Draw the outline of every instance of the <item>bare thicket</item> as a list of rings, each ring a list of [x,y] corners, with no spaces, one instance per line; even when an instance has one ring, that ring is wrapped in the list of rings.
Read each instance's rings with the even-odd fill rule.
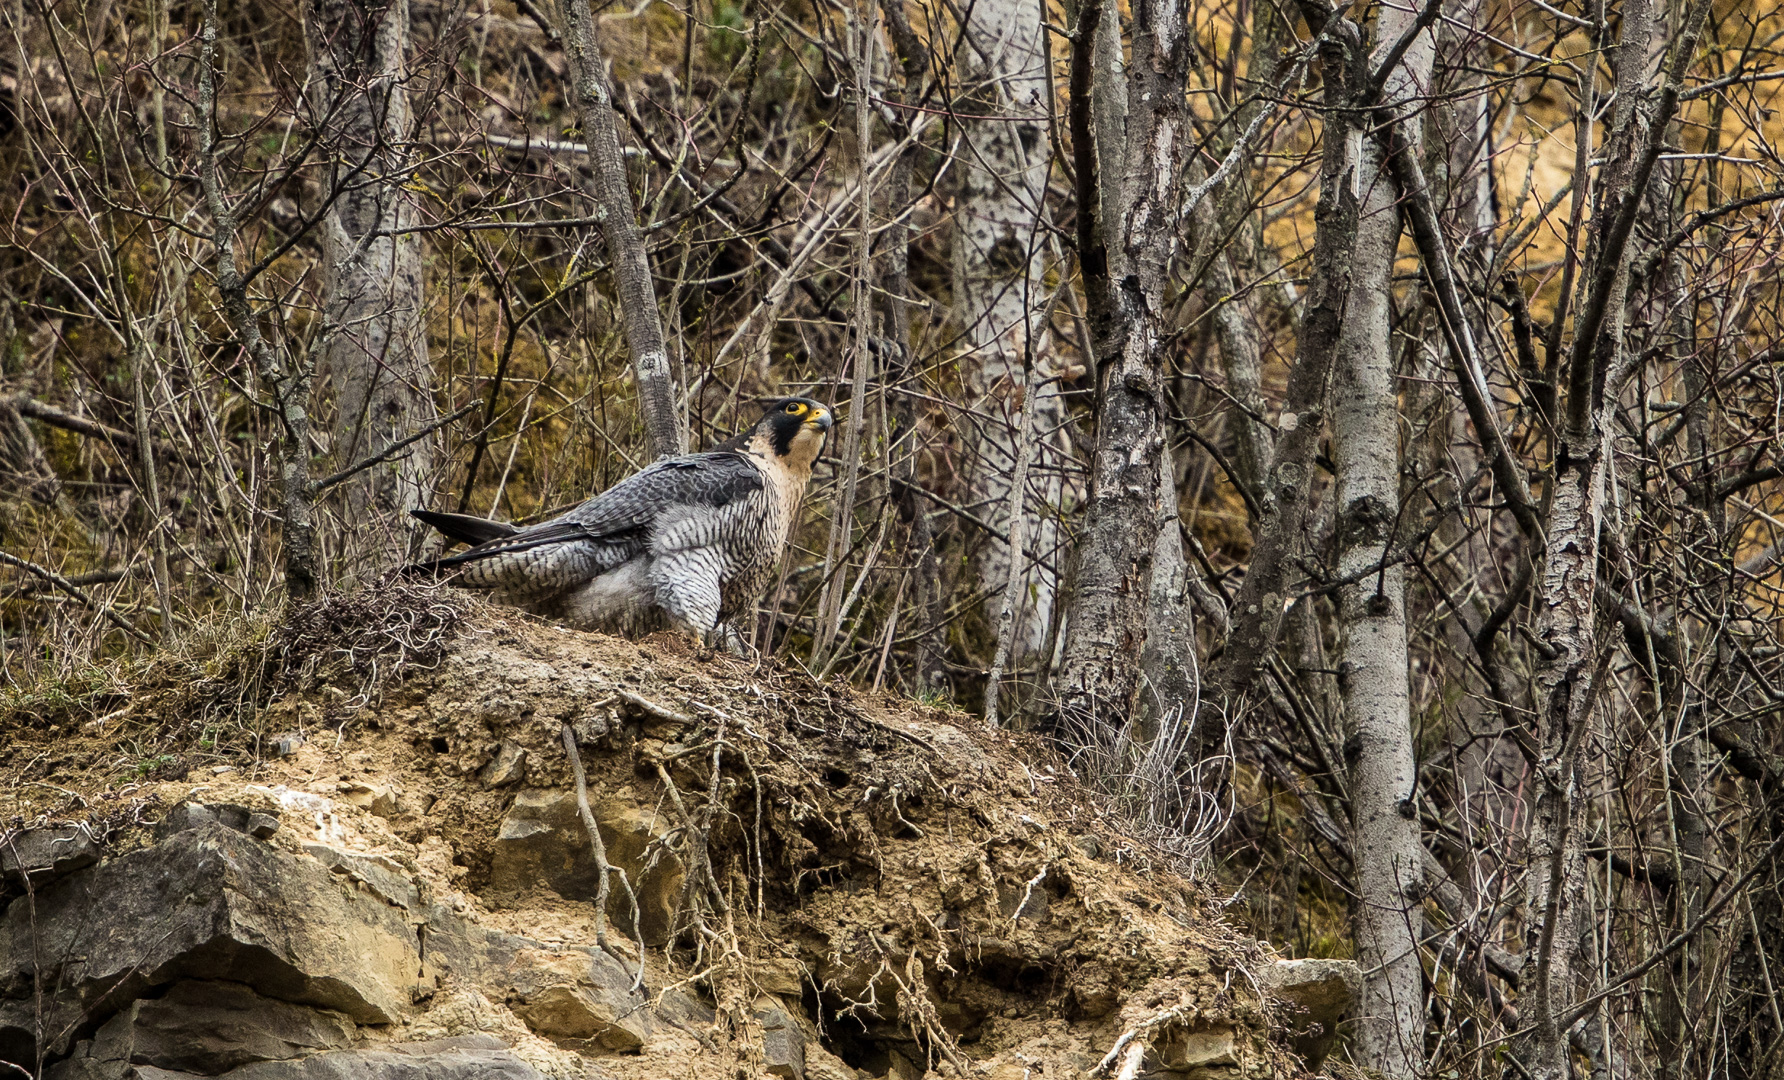
[[[665,455],[718,442],[779,394],[815,394],[843,415],[780,577],[739,633],[765,656],[1047,734],[1068,766],[1165,851],[1217,878],[1256,932],[1295,954],[1355,956],[1364,972],[1364,1007],[1346,1052],[1386,1076],[1784,1077],[1784,363],[1783,15],[1774,4],[1673,0],[1394,0],[1336,10],[1321,0],[1057,0],[640,3],[308,0],[285,6],[36,0],[0,8],[0,173],[0,693],[76,693],[102,664],[174,650],[312,593],[366,587],[419,551],[411,507],[534,520]]]

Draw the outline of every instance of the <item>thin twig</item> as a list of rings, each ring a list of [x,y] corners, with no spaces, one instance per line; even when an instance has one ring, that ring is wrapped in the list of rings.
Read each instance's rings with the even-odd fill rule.
[[[317,497],[362,472],[390,459],[411,445],[425,438],[441,428],[461,418],[480,406],[482,402],[472,402],[449,415],[439,419],[387,447],[383,450],[311,485],[310,493],[312,498]]]

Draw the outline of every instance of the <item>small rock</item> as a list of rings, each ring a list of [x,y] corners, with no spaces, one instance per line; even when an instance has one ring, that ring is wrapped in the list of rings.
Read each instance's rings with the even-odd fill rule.
[[[215,775],[221,776],[235,771],[235,767],[227,765],[220,765],[211,767],[211,772]]]
[[[790,1017],[779,1007],[759,1011],[756,1016],[763,1026],[763,1050],[765,1070],[771,1075],[796,1080],[805,1080],[805,1036]]]
[[[612,727],[610,720],[605,714],[590,714],[578,718],[570,723],[575,737],[579,744],[595,744],[608,737]]]
[[[305,843],[304,850],[331,870],[365,886],[369,892],[394,907],[405,909],[415,908],[419,900],[418,891],[407,871],[399,864],[384,857],[349,853],[318,843]]]
[[[1076,837],[1072,840],[1072,844],[1088,858],[1095,860],[1101,856],[1102,852],[1101,840],[1093,834],[1087,833]]]
[[[186,801],[172,806],[155,826],[154,833],[157,840],[165,840],[172,835],[209,824],[218,824],[218,817],[209,807],[200,802]]]
[[[539,949],[525,949],[517,953],[510,977],[512,996],[520,1001],[510,1007],[534,1032],[550,1037],[590,1040],[609,1050],[633,1053],[644,1046],[653,1033],[646,994],[632,989],[633,973],[602,951],[574,949],[560,953]]]
[[[284,757],[289,756],[306,744],[307,740],[302,734],[295,732],[286,732],[273,737],[270,744],[274,757]]]
[[[254,812],[244,805],[226,803],[209,804],[209,809],[215,814],[217,821],[228,827],[244,833],[248,831],[250,819]]]
[[[253,837],[264,840],[268,839],[278,831],[281,825],[279,818],[275,815],[266,813],[254,813],[249,816],[247,831]]]
[[[524,778],[527,762],[527,753],[520,745],[512,740],[503,740],[496,752],[495,757],[478,772],[479,780],[488,787],[503,787],[517,782]]]
[[[790,958],[773,958],[752,962],[749,967],[749,975],[759,989],[767,993],[797,997],[802,994],[804,987],[803,972],[798,960]]]
[[[1291,1018],[1291,1033],[1294,1047],[1307,1061],[1310,1068],[1317,1069],[1330,1051],[1340,1023],[1348,1017],[1357,1000],[1360,977],[1354,961],[1322,959],[1279,960],[1258,973],[1259,984],[1265,991],[1295,1007],[1296,1015]]]
[[[369,811],[376,816],[388,818],[397,813],[397,803],[393,792],[385,786],[369,784],[362,782],[342,782],[339,786],[342,801],[352,806]]]
[[[1177,1072],[1220,1066],[1238,1065],[1238,1058],[1234,1032],[1232,1028],[1221,1026],[1197,1031],[1187,1031],[1181,1028],[1172,1028],[1163,1040],[1155,1043],[1155,1050],[1159,1061],[1166,1070]]]
[[[85,825],[70,824],[24,830],[0,846],[0,874],[15,884],[22,884],[28,879],[34,888],[94,864],[99,860],[99,846]]]

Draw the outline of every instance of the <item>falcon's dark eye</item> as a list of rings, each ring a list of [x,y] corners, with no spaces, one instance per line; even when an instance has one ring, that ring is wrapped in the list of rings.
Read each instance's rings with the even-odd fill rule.
[[[804,412],[804,407],[800,404],[796,402],[786,404],[785,411],[789,414],[796,415]]]

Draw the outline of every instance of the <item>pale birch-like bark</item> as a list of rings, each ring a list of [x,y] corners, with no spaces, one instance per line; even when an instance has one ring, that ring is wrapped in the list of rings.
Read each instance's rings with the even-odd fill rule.
[[[1535,1080],[1565,1080],[1568,1074],[1567,1013],[1575,995],[1580,955],[1580,920],[1586,911],[1580,760],[1596,702],[1601,649],[1593,619],[1609,449],[1606,445],[1604,403],[1625,374],[1623,333],[1629,275],[1629,238],[1661,149],[1661,136],[1677,105],[1681,79],[1695,52],[1708,2],[1695,0],[1684,15],[1660,94],[1650,105],[1638,91],[1648,83],[1655,14],[1651,0],[1632,0],[1624,6],[1615,66],[1618,90],[1582,283],[1556,454],[1554,493],[1545,525],[1545,559],[1539,585],[1537,637],[1546,650],[1536,673],[1539,758],[1526,903],[1532,923],[1526,937],[1535,943],[1530,1016],[1533,1032],[1527,1066]]]
[[[1423,895],[1422,850],[1415,809],[1417,769],[1410,726],[1404,566],[1398,562],[1343,588],[1339,594],[1339,689],[1345,725],[1356,893],[1351,908],[1363,988],[1357,1013],[1355,1053],[1359,1063],[1397,1080],[1416,1077],[1423,1067],[1423,978],[1417,946],[1418,905]],[[1332,412],[1338,574],[1353,576],[1384,562],[1401,512],[1398,390],[1392,337],[1393,269],[1401,230],[1395,187],[1379,141],[1365,140],[1359,172],[1362,202],[1353,261],[1355,275],[1338,346]],[[1422,31],[1384,83],[1384,99],[1399,111],[1428,91],[1435,51],[1434,35]],[[1416,10],[1386,5],[1376,22],[1376,64],[1414,23]]]
[[[613,109],[613,93],[588,0],[560,0],[562,35],[594,178],[591,193],[612,264],[617,298],[651,453],[658,458],[686,452],[687,434],[678,405],[651,271],[629,186]]]
[[[424,286],[419,235],[402,232],[417,224],[413,195],[405,189],[410,115],[406,89],[409,22],[408,0],[307,0],[303,13],[310,72],[311,107],[329,148],[332,165],[325,190],[335,196],[323,221],[324,286],[329,322],[338,328],[322,359],[337,397],[333,447],[337,468],[343,469],[380,453],[438,420],[426,331]],[[408,511],[425,506],[435,466],[437,438],[428,436],[387,461],[361,471],[344,484],[350,552],[386,560],[405,555]]]
[[[1122,244],[1126,274],[1118,283],[1108,278],[1106,262],[1085,273],[1101,272],[1103,281],[1090,283],[1093,302],[1100,291],[1113,304],[1113,332],[1099,339],[1099,412],[1086,519],[1078,540],[1072,606],[1067,615],[1060,684],[1063,717],[1073,725],[1127,721],[1136,705],[1162,509],[1160,504],[1166,432],[1166,390],[1160,365],[1161,307],[1166,268],[1177,247],[1182,168],[1188,129],[1184,91],[1188,57],[1184,12],[1179,0],[1151,0],[1134,7],[1124,214],[1119,229],[1110,229],[1098,240]],[[1081,203],[1088,178],[1079,175]]]
[[[957,316],[963,328],[965,350],[959,359],[976,461],[969,476],[970,504],[1007,535],[1011,477],[1016,463],[1025,356],[1033,355],[1039,383],[1059,374],[1049,334],[1040,315],[1045,299],[1042,258],[1045,186],[1049,167],[1045,65],[1048,54],[1035,0],[979,0],[968,7],[957,58],[972,113],[996,118],[964,122],[952,250]],[[1053,382],[1036,400],[1038,441],[1031,504],[1037,508],[1030,542],[1034,551],[1051,552],[1059,543],[1058,516],[1074,498],[1063,478],[1072,456],[1066,428],[1070,415]],[[1055,566],[1035,563],[1021,568],[1023,602],[1016,616],[1013,656],[1020,658],[1041,649],[1054,614],[1058,584]],[[994,535],[973,570],[987,596],[1001,597],[1013,556],[1008,544]]]

